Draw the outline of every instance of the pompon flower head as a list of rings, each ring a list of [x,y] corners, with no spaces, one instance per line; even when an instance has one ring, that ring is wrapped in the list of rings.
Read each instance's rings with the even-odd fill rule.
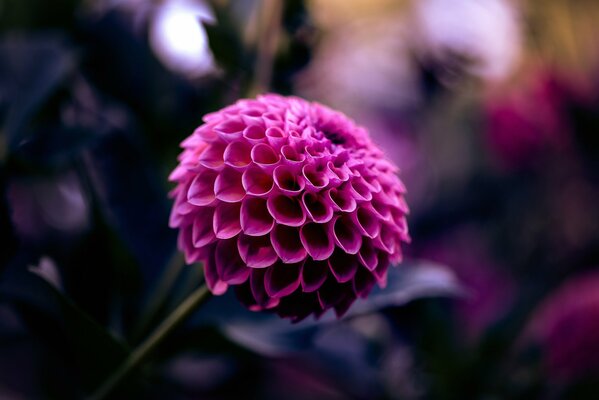
[[[223,294],[230,286],[234,287],[239,299],[251,310],[271,310],[296,322],[312,314],[318,317],[332,307],[340,317],[357,298],[367,296],[375,284],[385,287],[388,265],[402,261],[401,242],[409,241],[406,220],[408,209],[403,197],[405,189],[397,174],[397,169],[370,140],[367,131],[342,114],[317,103],[311,103],[299,98],[267,94],[254,99],[245,99],[203,118],[204,124],[182,143],[183,151],[179,158],[180,163],[169,178],[177,184],[171,194],[175,198],[170,220],[171,227],[179,229],[179,246],[189,263],[203,261],[207,286],[216,295]]]

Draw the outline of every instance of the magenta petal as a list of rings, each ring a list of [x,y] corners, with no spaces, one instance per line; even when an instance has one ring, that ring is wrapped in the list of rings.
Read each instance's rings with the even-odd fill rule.
[[[202,165],[208,168],[213,169],[219,169],[223,167],[224,161],[224,157],[225,145],[221,142],[214,142],[207,147],[201,154],[198,161]]]
[[[271,191],[274,185],[272,175],[266,173],[259,168],[254,166],[255,167],[249,167],[243,174],[242,179],[242,183],[243,187],[247,192],[247,194],[258,196],[264,196],[268,195]]]
[[[300,263],[286,264],[278,263],[270,267],[266,271],[264,283],[266,292],[269,296],[275,298],[279,298],[290,295],[292,293],[300,286],[300,272],[303,263],[299,262]]]
[[[361,178],[354,178],[350,183],[351,191],[355,198],[361,200],[370,201],[373,196],[368,184]]]
[[[281,259],[285,263],[295,263],[304,260],[307,254],[305,249],[301,243],[299,235],[299,230],[296,228],[290,227],[283,225],[275,225],[274,229],[271,232],[271,240],[273,247]]]
[[[281,148],[281,153],[288,164],[292,164],[293,165],[302,163],[305,159],[305,155],[298,153],[293,146],[289,145],[286,145]]]
[[[376,282],[376,280],[372,273],[364,268],[358,268],[355,277],[353,281],[353,288],[356,295],[361,298],[366,298],[372,289]]]
[[[359,207],[356,212],[352,214],[352,219],[356,226],[362,234],[370,238],[374,238],[379,234],[381,227],[381,221],[376,213],[369,207]]]
[[[266,129],[266,136],[270,145],[276,148],[282,147],[287,141],[287,134],[284,130],[279,127],[274,126]]]
[[[305,222],[306,218],[304,211],[298,198],[283,196],[285,195],[275,195],[268,198],[267,203],[267,207],[270,214],[277,223],[295,227],[300,226]]]
[[[338,248],[337,248],[333,254],[328,261],[332,274],[334,275],[338,282],[343,283],[351,280],[354,276],[358,268],[358,262],[357,258],[353,255],[351,255]]]
[[[240,213],[241,215],[241,228],[246,235],[255,236],[261,236],[269,233],[272,229],[274,225],[274,221],[268,210],[266,199],[248,197],[243,200]]]
[[[217,205],[214,213],[213,228],[217,238],[222,239],[228,239],[234,237],[241,231],[240,218],[240,211],[241,203],[221,203]]]
[[[302,169],[302,173],[304,178],[306,182],[307,187],[312,190],[319,191],[328,186],[329,182],[329,178],[324,170],[320,170],[315,164],[306,164]]]
[[[377,281],[380,287],[385,288],[387,281],[387,272],[390,265],[389,260],[387,253],[379,252],[379,261],[377,267],[373,270],[373,274]]]
[[[263,168],[271,170],[279,161],[279,156],[270,145],[263,143],[259,143],[252,148],[251,154],[251,158],[253,162]]]
[[[196,141],[196,138],[198,138],[205,142],[212,142],[216,140],[217,136],[213,129],[213,124],[207,124],[199,127],[194,131],[193,135],[183,142],[182,145],[184,147],[190,147],[191,143],[187,140],[194,142]]]
[[[350,191],[348,190],[332,188],[328,192],[328,197],[332,204],[335,209],[345,212],[353,212],[357,207],[356,201]]]
[[[210,255],[204,264],[204,267],[206,283],[211,292],[216,295],[221,295],[225,293],[228,287],[227,283],[223,282],[220,278],[217,269],[215,259],[215,255],[214,251],[210,251]]]
[[[349,180],[349,175],[348,171],[344,168],[339,168],[335,166],[333,162],[329,161],[327,164],[327,168],[329,172],[329,175],[333,180],[345,182],[345,181]]]
[[[255,144],[259,143],[264,141],[265,137],[265,127],[258,125],[250,125],[244,130],[243,135],[250,143]]]
[[[309,218],[316,222],[321,223],[325,223],[331,220],[334,214],[333,208],[329,202],[328,202],[318,194],[310,192],[305,192],[302,196],[302,202],[305,209],[307,213]]]
[[[216,172],[209,170],[203,170],[194,178],[187,193],[187,198],[190,203],[197,206],[204,206],[212,203],[215,199],[214,187],[217,176]]]
[[[225,121],[214,126],[213,130],[215,131],[217,135],[227,142],[236,140],[240,138],[246,126],[245,122],[240,118],[233,118]]]
[[[250,153],[252,146],[246,142],[241,141],[237,141],[229,144],[226,148],[223,155],[224,159],[224,163],[232,167],[237,168],[243,168],[249,165],[251,161]]]
[[[370,204],[371,204],[371,209],[382,219],[386,221],[390,220],[391,218],[391,212],[389,206],[381,200],[380,196],[375,196],[372,200]]]
[[[221,280],[226,283],[234,285],[243,283],[248,279],[250,270],[245,264],[241,258],[237,246],[237,239],[229,239],[227,240],[221,240],[217,243],[215,257],[216,269]]]
[[[333,307],[338,303],[345,297],[348,290],[353,290],[349,283],[342,284],[338,283],[334,278],[330,278],[320,288],[317,293],[319,302],[322,308],[326,310],[327,309]]]
[[[277,261],[278,257],[272,246],[269,235],[256,237],[241,234],[238,239],[238,249],[241,257],[248,267],[253,268],[264,268],[273,264]]]
[[[312,292],[320,288],[325,281],[328,275],[329,267],[327,261],[316,261],[309,259],[307,259],[302,269],[301,285],[304,292]]]
[[[378,264],[378,260],[377,253],[373,246],[371,240],[365,239],[360,250],[358,254],[360,262],[369,270],[372,271],[376,268]]]
[[[336,217],[331,225],[333,226],[332,233],[335,239],[336,244],[349,254],[357,254],[362,244],[362,237],[348,215],[342,215],[344,216]]]
[[[201,247],[213,242],[216,238],[213,228],[212,222],[214,214],[214,209],[208,207],[204,207],[195,215],[193,224],[192,237],[193,243],[195,247]]]
[[[265,309],[269,309],[275,307],[279,304],[280,300],[270,297],[266,291],[265,286],[265,279],[266,269],[256,269],[252,271],[250,277],[250,282],[251,292],[257,304]]]
[[[329,235],[326,225],[314,223],[307,223],[301,227],[300,234],[300,239],[308,254],[315,260],[325,260],[332,255],[335,247],[333,240]]]
[[[239,202],[245,195],[245,190],[243,187],[241,179],[242,177],[241,173],[231,168],[225,168],[217,177],[214,184],[215,197],[224,202]]]
[[[305,187],[305,179],[293,171],[293,168],[287,165],[279,165],[274,171],[273,176],[275,184],[282,192],[291,195],[295,195],[300,193]]]

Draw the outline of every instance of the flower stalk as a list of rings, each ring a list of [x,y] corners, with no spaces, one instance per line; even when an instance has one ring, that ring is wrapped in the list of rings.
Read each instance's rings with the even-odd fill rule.
[[[204,283],[194,291],[163,321],[150,336],[135,349],[124,361],[117,369],[88,399],[91,400],[101,400],[106,398],[118,387],[120,383],[142,363],[147,359],[156,348],[166,337],[189,317],[208,298],[209,292],[206,285]]]

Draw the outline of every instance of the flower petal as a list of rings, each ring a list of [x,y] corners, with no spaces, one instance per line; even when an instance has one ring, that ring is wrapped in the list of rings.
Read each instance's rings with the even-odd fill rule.
[[[309,255],[315,260],[325,260],[331,256],[335,248],[334,241],[327,231],[327,225],[315,223],[307,223],[301,227],[300,234],[300,240]]]
[[[300,240],[298,228],[289,227],[284,225],[276,225],[270,234],[273,247],[281,259],[285,263],[293,263],[301,261],[305,259],[307,253]]]
[[[278,259],[277,253],[273,249],[269,235],[256,237],[254,236],[249,236],[241,234],[238,239],[238,249],[241,257],[248,267],[253,268],[265,268],[275,263]]]
[[[241,228],[246,235],[255,236],[261,236],[269,233],[272,229],[274,225],[274,219],[270,214],[267,207],[267,200],[259,198],[246,197],[241,204],[240,216],[241,220]]]
[[[279,298],[290,295],[292,293],[300,286],[300,273],[303,262],[298,263],[288,264],[278,263],[268,268],[265,273],[264,282],[266,292],[270,297]]]
[[[240,218],[240,211],[241,203],[226,203],[222,202],[215,208],[213,223],[213,228],[217,238],[222,239],[228,239],[234,237],[241,231]],[[202,222],[206,224],[206,221]]]

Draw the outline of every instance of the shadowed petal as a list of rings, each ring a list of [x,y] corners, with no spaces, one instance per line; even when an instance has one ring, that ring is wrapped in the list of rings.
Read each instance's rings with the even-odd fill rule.
[[[202,170],[193,180],[187,193],[187,198],[190,203],[197,206],[204,206],[212,203],[215,199],[214,187],[217,176],[216,172],[209,170]]]
[[[214,142],[209,145],[201,154],[198,161],[203,166],[207,168],[213,169],[221,169],[224,164],[224,152],[226,147],[224,143],[220,142]]]
[[[356,295],[361,298],[366,298],[374,286],[376,280],[373,273],[362,267],[359,267],[356,273],[355,277],[353,281],[353,288]]]
[[[266,291],[265,286],[265,279],[266,269],[253,269],[250,276],[250,281],[251,291],[254,298],[257,303],[258,304],[265,309],[269,309],[275,307],[279,304],[280,300],[275,298],[270,297]]]
[[[300,286],[300,273],[303,262],[289,264],[277,263],[266,270],[264,283],[266,292],[270,297],[279,298],[290,295],[292,293]]]
[[[259,166],[263,168],[268,170],[272,170],[279,161],[280,156],[278,155],[270,145],[263,143],[259,143],[252,148],[251,154],[251,158],[254,163]]]
[[[231,118],[214,126],[213,130],[219,137],[228,142],[236,140],[241,138],[243,132],[246,127],[245,122],[240,118]]]
[[[241,173],[231,168],[225,168],[217,177],[214,183],[214,189],[216,197],[217,198],[222,201],[231,203],[240,201],[245,195],[245,191],[243,187],[241,179],[242,175]]]
[[[304,292],[312,292],[320,288],[325,281],[328,275],[329,267],[327,261],[315,261],[311,259],[307,259],[302,269],[301,285]]]
[[[354,276],[358,268],[358,261],[354,255],[351,255],[338,248],[337,248],[333,254],[328,261],[329,266],[332,273],[338,282],[342,283],[350,281]]]
[[[307,254],[305,249],[301,243],[299,235],[299,229],[282,225],[275,225],[275,227],[270,234],[273,247],[281,259],[285,263],[292,263],[301,261],[305,258]]]
[[[230,239],[226,240],[220,240],[217,244],[215,254],[216,269],[221,280],[226,283],[234,285],[245,282],[249,276],[250,269],[246,267],[238,252],[236,239]]]
[[[266,173],[259,168],[254,166],[250,166],[243,174],[242,179],[242,184],[247,193],[253,195],[262,197],[268,195],[271,191],[274,185],[273,179],[271,174]]]
[[[292,197],[288,197],[284,195],[276,195],[268,198],[267,203],[267,207],[270,214],[277,223],[295,227],[300,226],[305,222],[306,218],[304,211],[298,198]]]
[[[214,209],[209,207],[203,207],[195,216],[193,226],[192,237],[193,243],[195,247],[201,247],[214,241],[216,238],[213,228],[212,222],[214,214]]]
[[[331,203],[318,194],[310,192],[305,192],[302,196],[302,203],[304,207],[309,218],[316,222],[321,223],[325,223],[331,220],[334,214],[334,211]]]
[[[315,260],[325,260],[332,255],[335,247],[333,240],[327,231],[326,224],[308,223],[301,227],[300,234],[300,239],[308,254]]]
[[[354,223],[362,235],[372,238],[376,237],[379,233],[381,228],[381,221],[376,213],[369,207],[360,206],[352,215],[352,219]]]
[[[226,148],[223,155],[224,159],[224,163],[232,167],[237,168],[243,168],[249,165],[251,161],[250,153],[252,147],[249,143],[240,141],[236,141],[229,144]]]
[[[239,254],[248,267],[255,268],[265,268],[275,263],[278,259],[277,253],[273,249],[269,235],[256,237],[244,235],[243,234],[239,236],[238,245]]]
[[[373,245],[371,240],[365,239],[364,238],[362,246],[358,254],[360,262],[369,270],[372,271],[377,267],[378,263],[378,258],[377,253]]]
[[[270,232],[274,225],[274,221],[268,210],[266,200],[259,198],[246,197],[241,204],[241,228],[246,235],[255,236],[261,236]]]
[[[217,270],[214,251],[210,251],[209,256],[205,262],[204,267],[206,283],[211,292],[216,295],[221,295],[225,293],[228,287],[227,283],[222,281]]]
[[[356,201],[353,196],[349,190],[332,188],[327,193],[329,199],[334,209],[345,212],[353,212],[356,208]]]
[[[331,225],[333,226],[332,233],[336,243],[340,247],[346,252],[350,254],[357,254],[362,244],[362,237],[348,215],[343,215],[334,219]]]
[[[226,203],[222,202],[215,208],[213,223],[213,228],[217,238],[222,239],[226,239],[234,237],[241,231],[240,218],[240,211],[241,203]]]
[[[295,195],[300,193],[305,187],[305,179],[293,171],[293,168],[287,165],[280,165],[274,170],[273,177],[275,184],[283,193],[291,195]]]

